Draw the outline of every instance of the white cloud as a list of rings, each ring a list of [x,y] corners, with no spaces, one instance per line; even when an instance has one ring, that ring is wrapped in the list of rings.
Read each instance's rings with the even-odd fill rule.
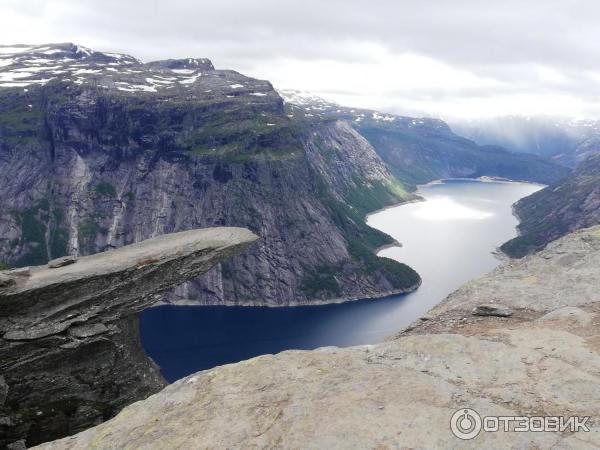
[[[600,61],[597,57],[597,43],[600,39],[600,3],[581,0],[505,0],[501,2],[483,2],[479,0],[435,0],[424,2],[389,0],[366,2],[361,0],[263,0],[256,2],[241,0],[222,0],[218,2],[138,0],[3,0],[0,6],[0,41],[5,44],[71,41],[100,50],[126,52],[145,60],[173,57],[210,57],[219,68],[229,68],[272,81],[277,86],[311,90],[323,96],[351,106],[366,107],[404,113],[466,117],[544,112],[548,114],[599,117]]]

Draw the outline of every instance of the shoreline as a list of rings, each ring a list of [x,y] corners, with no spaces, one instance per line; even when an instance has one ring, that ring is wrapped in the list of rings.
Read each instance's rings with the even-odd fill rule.
[[[308,306],[320,306],[336,304],[341,304],[351,302],[375,300],[398,295],[408,294],[417,290],[423,284],[419,274],[419,282],[412,286],[406,288],[384,291],[366,296],[366,294],[347,297],[337,297],[329,299],[316,299],[310,300],[294,301],[283,304],[267,304],[257,301],[248,301],[236,302],[226,301],[218,303],[199,303],[192,300],[181,300],[170,302],[158,301],[147,309],[162,306],[197,306],[260,307],[276,308]],[[364,219],[367,226],[377,229],[368,224],[368,218],[372,215],[385,211],[389,209],[413,203],[426,201],[425,198],[415,195],[415,198],[384,207],[366,214]],[[376,257],[381,257],[377,254],[386,249],[395,247],[402,248],[404,244],[392,238],[394,242],[375,248],[373,251]]]
[[[339,297],[328,299],[301,301],[295,301],[284,304],[266,304],[253,301],[235,302],[227,301],[220,303],[198,303],[191,300],[184,300],[172,302],[165,302],[161,301],[151,305],[148,309],[165,305],[172,306],[222,306],[233,307],[237,306],[242,307],[258,307],[279,308],[290,307],[313,306],[321,306],[335,304],[341,304],[351,302],[376,300],[399,295],[409,294],[416,291],[422,285],[422,279],[417,284],[407,288],[384,291],[377,294],[372,294],[369,296],[360,295],[348,297]]]
[[[414,203],[422,202],[426,201],[426,199],[416,194],[412,194],[415,198],[393,204],[373,211],[366,214],[364,219],[366,224],[372,228],[375,228],[368,224],[369,218],[374,215],[394,208]]]
[[[398,295],[408,294],[416,291],[422,285],[422,279],[416,285],[401,289],[385,291],[364,296],[336,297],[337,298],[294,301],[283,304],[265,304],[258,301],[248,301],[236,302],[226,301],[219,303],[199,303],[192,300],[180,300],[173,302],[166,302],[160,301],[152,305],[151,308],[168,305],[173,306],[218,306],[261,307],[275,308],[309,306],[319,306],[345,303],[350,302],[375,300]],[[436,179],[424,184],[417,185],[417,189],[412,194],[414,198],[387,206],[365,214],[365,223],[370,227],[376,229],[367,222],[371,216],[390,209],[414,203],[428,201],[423,197],[417,194],[420,188],[440,184],[449,181],[467,181],[491,183],[522,184],[531,184],[541,186],[547,186],[540,183],[508,179],[499,177],[462,178],[452,178]],[[379,247],[373,250],[374,254],[379,257],[379,253],[386,249],[395,247],[402,248],[403,244],[394,238],[392,242]],[[513,260],[497,247],[491,252],[501,263]],[[520,223],[519,217],[515,213],[514,204],[510,210]],[[515,228],[518,234],[518,224]]]
[[[535,185],[539,186],[546,187],[547,185],[538,182],[523,180],[515,180],[501,177],[485,176],[481,176],[476,178],[463,177],[449,178],[436,179],[424,184],[417,185],[417,190],[421,187],[426,187],[431,185],[442,184],[447,181],[474,181],[488,183],[515,184],[524,184]]]

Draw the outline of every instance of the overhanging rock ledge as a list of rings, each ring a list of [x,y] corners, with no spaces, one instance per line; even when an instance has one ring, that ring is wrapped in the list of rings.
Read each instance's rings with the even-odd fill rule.
[[[79,258],[72,264],[54,268],[43,266],[1,272],[6,281],[0,288],[0,447],[22,439],[29,446],[79,431],[110,418],[124,406],[158,391],[166,384],[156,366],[145,354],[139,340],[137,314],[157,301],[161,293],[205,272],[218,263],[242,251],[259,238],[246,229],[222,227],[194,230],[165,235],[107,252]]]

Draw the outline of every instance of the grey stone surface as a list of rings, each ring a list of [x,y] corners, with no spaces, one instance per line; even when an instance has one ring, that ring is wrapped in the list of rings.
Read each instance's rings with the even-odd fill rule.
[[[15,279],[12,277],[2,273],[0,273],[0,288],[6,288],[10,286],[15,284]]]
[[[210,228],[165,235],[111,251],[80,258],[76,264],[55,268],[44,266],[32,267],[15,277],[16,283],[0,292],[0,402],[0,447],[22,439],[29,445],[68,435],[99,423],[115,414],[124,406],[160,390],[166,384],[157,367],[145,354],[139,340],[137,313],[158,301],[161,293],[205,272],[218,263],[240,252],[257,240],[257,236],[243,228]]]
[[[68,331],[70,335],[79,338],[84,338],[93,336],[107,332],[110,329],[102,323],[95,323],[95,324],[75,326],[71,326]]]
[[[46,449],[185,448],[316,448],[339,449],[392,448],[439,449],[498,449],[513,448],[600,449],[600,299],[597,292],[600,281],[600,228],[593,228],[562,238],[543,252],[506,265],[454,292],[445,302],[431,311],[426,322],[419,320],[382,344],[342,349],[330,347],[312,351],[288,351],[200,372],[177,382],[145,400],[131,405],[111,420],[80,434],[41,446]],[[482,416],[495,415],[521,416],[532,415],[591,416],[590,433],[556,433],[482,432],[472,441],[460,441],[450,432],[450,418],[457,409],[470,407]],[[471,309],[490,298],[515,310],[509,318],[471,316]]]
[[[66,256],[58,258],[52,260],[48,262],[48,267],[51,268],[57,268],[62,267],[73,264],[77,261],[77,257],[73,256]]]
[[[475,307],[472,312],[473,315],[484,316],[510,317],[514,312],[509,308],[503,305],[491,304],[483,304]]]

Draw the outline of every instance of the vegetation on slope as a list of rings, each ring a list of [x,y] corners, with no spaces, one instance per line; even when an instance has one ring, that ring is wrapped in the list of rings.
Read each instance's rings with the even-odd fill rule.
[[[515,204],[515,211],[520,219],[519,236],[502,245],[501,249],[509,256],[519,258],[544,248],[549,242],[576,230],[600,224],[600,153],[589,157],[581,163],[568,177],[541,190],[521,200]]]
[[[372,186],[362,185],[351,190],[344,202],[336,200],[322,182],[318,184],[317,191],[318,197],[346,239],[348,252],[353,259],[336,265],[322,265],[309,271],[303,280],[302,288],[308,296],[325,295],[339,295],[339,288],[337,284],[336,277],[344,272],[346,264],[352,264],[352,260],[359,262],[364,273],[373,276],[378,274],[391,281],[394,290],[410,290],[417,286],[421,280],[417,272],[407,265],[388,258],[376,256],[376,252],[378,248],[395,242],[390,236],[367,225],[365,219],[366,214],[375,210],[406,200],[406,193],[396,179],[386,185],[382,182],[374,182]]]

